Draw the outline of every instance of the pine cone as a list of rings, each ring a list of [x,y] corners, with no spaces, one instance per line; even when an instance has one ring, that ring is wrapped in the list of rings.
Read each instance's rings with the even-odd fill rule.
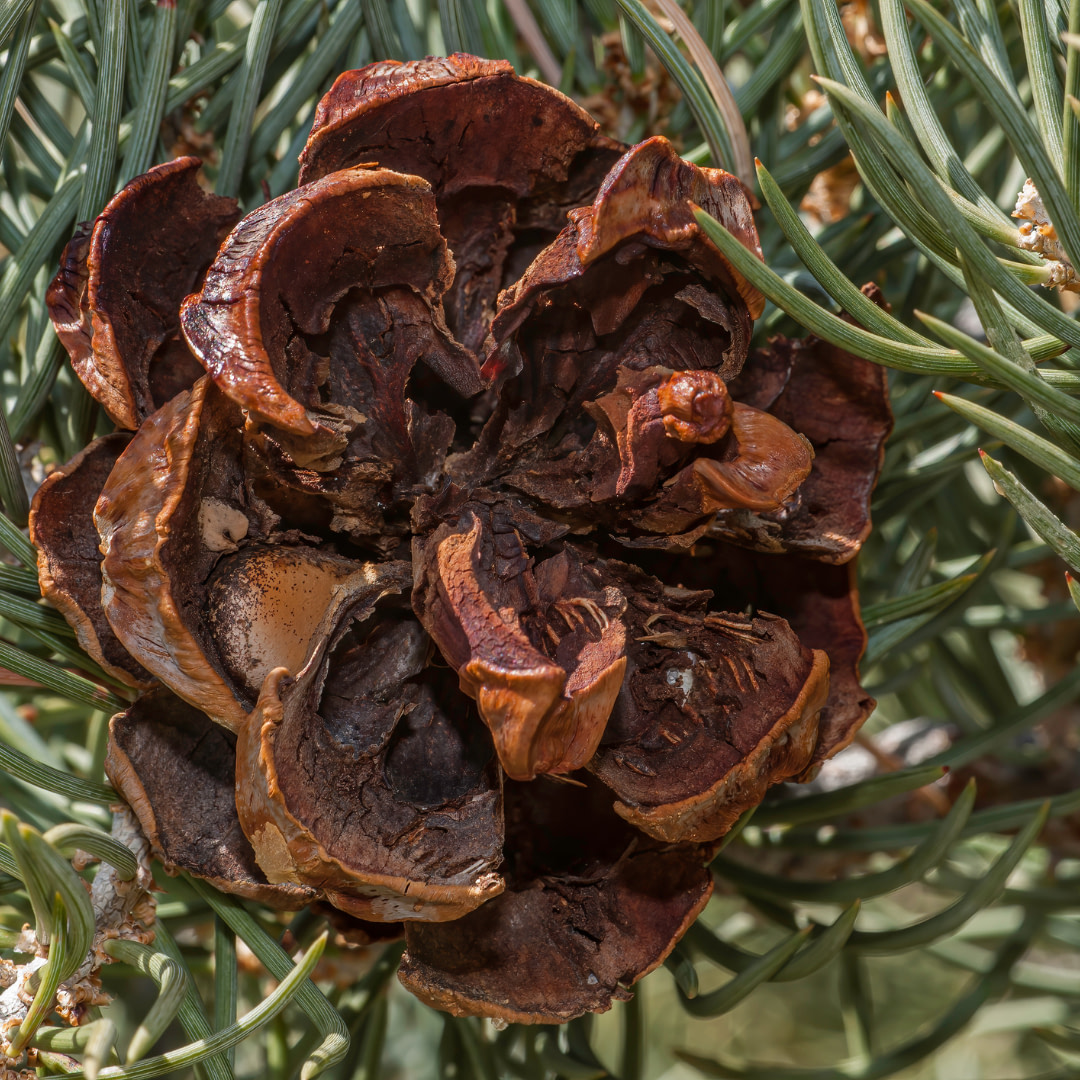
[[[568,99],[496,62],[458,55],[412,63],[379,63],[341,76],[323,100],[301,160],[300,187],[246,215],[197,187],[194,157],[159,166],[131,183],[68,246],[48,303],[78,375],[122,430],[95,441],[39,489],[31,516],[43,588],[102,667],[145,694],[112,720],[107,769],[165,865],[282,909],[326,902],[361,921],[406,924],[402,982],[425,1001],[451,1012],[548,1023],[603,1009],[661,961],[709,898],[715,842],[777,781],[805,777],[852,737],[872,706],[856,673],[865,640],[851,577],[890,420],[882,371],[821,343],[777,340],[745,362],[762,299],[698,229],[692,210],[701,205],[761,257],[749,203],[734,176],[684,163],[661,137],[625,149]]]

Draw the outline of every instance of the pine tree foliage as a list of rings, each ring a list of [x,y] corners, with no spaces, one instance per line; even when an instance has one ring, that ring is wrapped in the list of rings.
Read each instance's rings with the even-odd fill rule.
[[[1074,1076],[1080,1068],[1080,933],[1075,828],[1080,810],[1075,753],[1062,722],[1080,689],[1075,657],[1079,575],[1080,337],[1073,286],[1080,249],[1080,0],[853,0],[841,10],[829,0],[429,0],[0,0],[0,548],[0,805],[0,996],[26,923],[49,952],[31,978],[13,1049],[32,1049],[39,1070],[106,1079],[165,1075],[309,1077],[643,1078],[708,1076],[782,1080],[945,1075]],[[863,774],[834,771],[831,785],[799,798],[779,791],[734,830],[715,865],[719,896],[643,990],[612,1014],[555,1028],[504,1027],[432,1014],[394,989],[399,946],[357,954],[341,946],[311,911],[283,920],[189,879],[160,876],[154,941],[112,941],[101,979],[113,999],[76,1028],[57,1021],[53,996],[84,964],[105,885],[120,891],[146,869],[118,835],[102,770],[108,718],[130,695],[81,653],[64,619],[39,600],[34,551],[25,536],[29,491],[46,465],[65,460],[91,438],[99,420],[50,327],[43,299],[63,242],[129,178],[182,151],[201,155],[214,188],[251,208],[291,187],[316,102],[338,72],[378,58],[411,58],[457,50],[504,58],[604,113],[630,142],[662,129],[691,160],[728,167],[758,192],[764,264],[708,218],[701,222],[734,265],[773,302],[756,333],[810,332],[889,368],[896,423],[874,505],[875,532],[860,561],[860,585],[870,640],[863,676],[881,704],[867,731],[880,745],[916,718],[937,741],[928,756],[905,758],[903,741]],[[970,1030],[1008,1033],[1002,1062],[946,1056]],[[1034,244],[1009,214],[1026,179],[1032,182],[1044,239]],[[858,290],[873,279],[892,305],[886,313]]]

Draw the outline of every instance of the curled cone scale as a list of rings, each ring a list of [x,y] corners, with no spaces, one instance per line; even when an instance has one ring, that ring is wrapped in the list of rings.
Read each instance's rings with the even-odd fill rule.
[[[114,785],[135,812],[156,856],[171,873],[183,869],[207,880],[221,889],[280,908],[299,908],[317,898],[316,891],[294,883],[272,884],[258,865],[240,825],[235,798],[236,739],[228,730],[212,722],[207,715],[159,687],[142,696],[133,706],[111,719],[106,769]]]
[[[503,770],[513,779],[530,780],[540,773],[566,773],[583,767],[592,758],[620,688],[626,668],[626,630],[621,618],[626,600],[616,588],[603,588],[588,570],[576,548],[570,544],[536,566],[529,557],[523,510],[508,501],[489,506],[477,502],[446,513],[444,521],[428,534],[414,537],[414,609],[449,664],[458,672],[461,689],[474,698],[492,735]]]
[[[713,886],[706,865],[713,849],[695,844],[661,844],[639,834],[612,812],[609,794],[589,777],[581,785],[555,784],[546,779],[527,784],[508,782],[506,792],[506,891],[465,917],[446,924],[410,923],[406,926],[407,949],[399,976],[406,987],[427,1003],[458,1015],[477,1015],[524,1023],[562,1023],[587,1011],[605,1011],[612,1001],[630,998],[628,987],[656,967],[708,902]]]
[[[241,215],[235,200],[205,193],[195,179],[202,163],[196,157],[184,157],[156,166],[130,182],[112,199],[94,223],[81,226],[63,253],[60,271],[46,295],[49,313],[79,377],[118,427],[134,430],[153,411],[202,374],[199,366],[178,336],[179,305],[185,296],[200,285],[220,243]]]
[[[326,333],[340,301],[351,291],[387,296],[389,305],[408,302],[395,294],[415,292],[427,308],[428,336],[414,329],[413,358],[420,356],[462,394],[477,392],[480,382],[474,359],[441,330],[441,298],[451,281],[453,264],[439,230],[431,188],[421,179],[382,169],[356,167],[331,174],[273,200],[247,216],[228,238],[209,270],[201,292],[185,301],[181,316],[185,338],[221,390],[251,417],[299,440],[319,443],[320,428],[338,424],[350,429],[362,420],[347,413],[352,400],[321,400],[319,390],[350,389],[346,375],[322,371],[324,360],[302,340]]]
[[[455,276],[445,303],[447,321],[458,339],[470,349],[481,350],[500,290],[517,278],[533,256],[561,230],[567,211],[589,201],[623,148],[600,132],[597,122],[567,97],[536,81],[515,75],[509,63],[457,54],[403,63],[387,61],[342,74],[318,106],[311,134],[301,156],[300,183],[306,184],[335,171],[364,162],[377,161],[381,167],[427,179],[437,196],[440,227],[454,256]]]
[[[124,432],[115,432],[95,440],[47,477],[36,493],[29,523],[30,538],[38,550],[38,572],[42,595],[64,614],[74,629],[81,647],[109,673],[133,687],[149,687],[154,679],[120,643],[103,610],[101,600],[102,577],[99,538],[93,517],[96,500],[131,436]]]
[[[358,926],[406,926],[402,982],[425,1001],[458,1014],[547,1023],[606,1008],[663,959],[708,899],[716,841],[775,783],[804,777],[850,740],[874,704],[857,681],[865,641],[852,574],[891,417],[878,369],[812,339],[749,347],[762,298],[700,231],[692,212],[701,205],[760,258],[751,208],[733,176],[683,162],[662,137],[624,148],[569,99],[497,62],[459,55],[402,64],[386,62],[340,76],[318,109],[296,189],[244,217],[194,186],[195,164],[184,158],[138,178],[70,242],[49,299],[78,375],[125,432],[99,439],[42,486],[32,511],[43,588],[98,660],[146,693],[112,722],[107,768],[165,865],[274,906],[331,908]],[[176,265],[144,255],[175,242],[175,226],[137,228],[156,204],[176,206],[198,241]],[[128,316],[143,334],[141,348],[107,327]]]
[[[621,583],[628,598],[628,671],[598,751],[587,767],[618,797],[615,812],[649,835],[667,841],[718,839],[728,830],[742,812],[758,804],[771,783],[798,775],[808,766],[817,744],[819,717],[830,687],[830,659],[824,651],[808,648],[782,618],[762,612],[753,617],[734,612],[709,612],[709,592],[667,588],[634,568],[613,561],[601,564],[606,576]]]
[[[318,887],[335,906],[357,916],[378,921],[456,919],[503,890],[503,878],[497,873],[503,840],[501,780],[491,747],[473,711],[464,708],[447,671],[430,666],[432,643],[410,613],[377,606],[379,600],[407,586],[408,565],[387,562],[366,589],[354,595],[312,661],[286,686],[287,669],[277,668],[266,677],[257,706],[238,740],[238,772],[247,782],[237,788],[238,814],[258,860],[272,881],[298,881]]]

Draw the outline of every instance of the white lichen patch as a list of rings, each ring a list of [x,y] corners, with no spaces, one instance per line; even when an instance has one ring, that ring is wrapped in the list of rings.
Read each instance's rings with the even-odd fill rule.
[[[1080,292],[1080,277],[1066,255],[1038,191],[1029,178],[1018,196],[1012,216],[1023,221],[1019,228],[1019,245],[1022,249],[1038,253],[1045,259],[1049,275],[1043,285],[1048,288],[1053,287],[1072,292]]]

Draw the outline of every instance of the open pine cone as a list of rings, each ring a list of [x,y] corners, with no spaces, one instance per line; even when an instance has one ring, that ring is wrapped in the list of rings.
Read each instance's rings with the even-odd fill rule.
[[[322,102],[301,160],[300,187],[241,218],[234,203],[201,190],[194,157],[161,165],[133,181],[68,245],[48,303],[78,375],[120,429],[95,441],[41,486],[31,516],[43,589],[103,668],[144,694],[112,721],[107,769],[165,865],[282,909],[327,902],[361,921],[405,924],[404,984],[425,1001],[456,1013],[547,1023],[602,1009],[660,963],[709,898],[715,841],[777,781],[804,778],[852,737],[872,706],[856,674],[865,641],[850,563],[869,529],[868,504],[890,420],[882,371],[820,343],[777,340],[745,362],[762,299],[697,228],[692,209],[701,205],[760,257],[750,204],[735,177],[682,162],[662,137],[625,149],[567,98],[494,62],[461,56],[378,65],[342,75]]]

